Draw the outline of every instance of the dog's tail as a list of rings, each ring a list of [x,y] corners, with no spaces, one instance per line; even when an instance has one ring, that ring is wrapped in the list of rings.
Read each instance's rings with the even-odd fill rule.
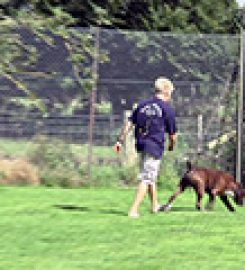
[[[190,161],[187,161],[186,163],[187,171],[191,171],[192,169],[192,165]]]

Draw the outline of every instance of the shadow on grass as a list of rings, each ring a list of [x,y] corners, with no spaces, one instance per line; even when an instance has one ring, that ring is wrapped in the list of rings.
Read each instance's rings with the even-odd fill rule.
[[[87,212],[96,212],[99,214],[111,215],[124,216],[128,216],[127,212],[115,209],[105,209],[91,208],[84,206],[78,206],[70,204],[71,205],[65,204],[57,204],[59,205],[54,205],[54,207],[63,210],[68,211]],[[182,206],[178,206],[176,207],[172,207],[172,209],[168,212],[180,212],[178,213],[185,212],[198,212],[194,207]],[[164,212],[160,212],[159,214],[160,214]]]
[[[87,207],[85,207],[73,205],[54,205],[54,207],[59,209],[71,211],[87,212],[88,212],[91,210]]]
[[[171,212],[199,212],[194,208],[196,207],[181,206],[177,207],[179,206],[175,207],[172,207],[170,211]]]
[[[95,209],[97,208],[92,209],[88,208],[88,207],[72,205],[64,205],[60,204],[58,205],[54,205],[54,207],[60,209],[68,211],[88,212],[96,212],[102,214],[118,215],[121,216],[127,216],[127,213],[124,212],[119,210],[113,209]]]
[[[105,214],[109,214],[123,216],[127,216],[128,214],[122,211],[113,209],[101,209],[97,211],[100,213]]]

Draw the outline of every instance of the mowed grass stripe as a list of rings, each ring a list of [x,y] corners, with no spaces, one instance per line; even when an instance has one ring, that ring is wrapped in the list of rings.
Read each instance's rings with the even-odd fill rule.
[[[134,189],[62,189],[1,187],[0,226],[1,239],[0,244],[0,269],[84,269],[197,269],[243,269],[245,261],[245,208],[237,208],[237,213],[229,213],[218,200],[215,206],[215,210],[207,213],[200,213],[194,210],[195,196],[193,192],[187,192],[177,199],[172,212],[152,215],[149,210],[149,200],[145,200],[141,208],[141,217],[137,219],[128,219],[127,212],[135,193]],[[160,201],[165,202],[171,192],[159,190]]]

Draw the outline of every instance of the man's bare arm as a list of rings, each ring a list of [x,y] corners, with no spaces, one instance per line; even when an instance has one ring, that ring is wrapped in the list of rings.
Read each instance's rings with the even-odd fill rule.
[[[169,137],[169,145],[168,149],[169,151],[173,151],[175,147],[176,143],[176,134],[170,134]]]
[[[120,152],[123,144],[125,140],[127,135],[133,126],[133,125],[128,119],[123,126],[119,135],[117,139],[117,141],[113,148],[116,152]]]
[[[123,144],[127,135],[133,126],[132,122],[128,120],[124,123],[124,124],[118,137],[118,142],[121,142],[119,143]]]

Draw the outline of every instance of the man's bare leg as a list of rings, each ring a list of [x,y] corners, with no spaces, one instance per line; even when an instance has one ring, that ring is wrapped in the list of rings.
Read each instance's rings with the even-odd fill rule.
[[[141,182],[138,187],[137,193],[136,193],[134,201],[128,215],[131,217],[137,217],[139,216],[138,209],[140,204],[144,198],[146,194],[148,185],[146,183],[142,182]]]
[[[157,191],[156,184],[154,183],[148,185],[148,193],[150,198],[152,210],[153,213],[157,213],[159,208],[159,204],[157,198]]]

